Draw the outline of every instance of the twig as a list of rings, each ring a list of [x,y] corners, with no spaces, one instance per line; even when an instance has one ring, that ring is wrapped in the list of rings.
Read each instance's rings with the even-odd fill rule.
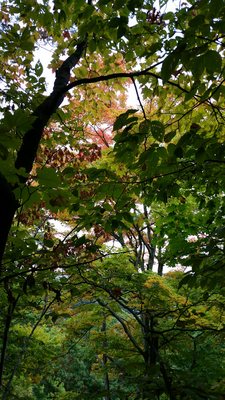
[[[145,111],[139,95],[138,90],[134,77],[131,78],[134,86],[137,97],[138,100],[144,116],[144,119],[147,119]]]

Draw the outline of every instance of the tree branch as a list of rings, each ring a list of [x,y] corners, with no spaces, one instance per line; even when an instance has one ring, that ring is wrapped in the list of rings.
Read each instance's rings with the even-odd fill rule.
[[[20,149],[19,149],[15,163],[16,169],[24,168],[27,174],[31,171],[37,152],[38,148],[44,129],[50,118],[62,102],[66,92],[66,88],[69,81],[71,68],[75,67],[79,61],[86,46],[86,40],[79,43],[74,53],[66,59],[56,73],[56,77],[52,93],[37,107],[33,114],[36,118],[33,123],[31,128],[24,135]],[[13,191],[17,185],[11,185],[4,176],[0,173],[0,224],[1,228],[0,235],[0,274],[2,269],[2,259],[8,237],[9,231],[11,227],[14,215],[19,206],[19,204],[15,197]],[[20,175],[18,170],[18,176],[21,183],[26,183],[26,177]]]
[[[139,95],[138,90],[134,77],[131,78],[134,86],[138,101],[142,110],[145,121],[147,119],[145,111]]]
[[[79,61],[86,46],[86,41],[81,41],[83,42],[78,43],[77,47],[74,53],[65,60],[61,66],[56,72],[56,77],[52,93],[37,107],[33,114],[36,118],[32,125],[31,129],[26,132],[23,138],[22,144],[18,152],[17,157],[15,164],[17,169],[21,168],[25,169],[28,174],[31,171],[36,155],[38,147],[44,128],[51,117],[63,101],[65,95],[68,82],[69,82],[71,69],[76,66]],[[24,178],[21,179],[24,181]]]
[[[75,87],[85,84],[95,83],[100,82],[107,81],[115,79],[124,78],[128,78],[132,79],[136,77],[143,76],[147,75],[155,78],[158,80],[162,80],[161,76],[152,72],[149,71],[153,69],[154,69],[156,65],[155,64],[151,66],[144,70],[132,72],[126,72],[116,73],[105,75],[95,77],[79,79],[67,85],[65,89],[66,92],[70,90]],[[166,83],[168,83],[173,86],[176,87],[185,93],[189,93],[189,90],[186,89],[181,86],[177,83],[170,80]]]
[[[99,299],[97,299],[97,300],[100,305],[108,310],[112,316],[114,316],[122,326],[124,330],[124,331],[130,340],[134,347],[138,350],[139,354],[143,356],[144,358],[144,352],[135,339],[128,328],[126,324],[123,320],[110,306]]]
[[[7,347],[8,343],[9,333],[11,325],[13,314],[17,304],[20,297],[20,293],[15,299],[12,294],[11,289],[6,286],[6,289],[8,297],[8,307],[6,316],[5,321],[5,323],[3,335],[3,341],[1,350],[0,365],[0,389],[2,386],[2,381],[4,368],[6,356]]]
[[[57,299],[57,297],[54,297],[48,304],[47,301],[47,297],[46,297],[44,306],[42,311],[40,315],[34,325],[24,344],[21,349],[21,354],[14,366],[14,367],[10,376],[3,395],[2,400],[6,400],[8,397],[11,385],[16,372],[18,369],[25,355],[30,341],[35,331],[40,324],[40,323],[47,312],[52,305]]]

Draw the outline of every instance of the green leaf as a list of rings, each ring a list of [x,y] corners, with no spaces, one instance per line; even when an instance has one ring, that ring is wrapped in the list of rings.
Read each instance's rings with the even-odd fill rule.
[[[165,143],[169,143],[176,135],[176,130],[172,131],[165,135],[164,140]]]
[[[0,157],[2,160],[6,160],[8,156],[8,150],[4,145],[0,143]]]
[[[115,0],[113,6],[114,9],[117,10],[121,9],[124,5],[124,0]]]
[[[71,210],[75,212],[79,210],[80,207],[80,203],[78,202],[73,204],[72,203]]]
[[[214,18],[221,15],[221,9],[224,8],[224,0],[211,0],[210,3],[209,9],[211,14]]]
[[[149,132],[150,134],[151,128],[151,121],[147,119],[143,121],[142,121],[139,126],[139,132],[145,134],[146,136]]]
[[[154,145],[153,144],[150,148],[142,153],[141,154],[139,158],[138,164],[142,164],[146,161],[151,170],[153,165],[157,165],[159,157],[159,155],[157,151],[158,149],[159,148]]]
[[[42,75],[43,71],[43,67],[40,61],[38,61],[35,66],[35,72],[38,77]]]
[[[182,147],[178,146],[178,148],[177,146],[174,152],[174,155],[178,158],[183,158],[183,151]]]
[[[31,51],[34,49],[34,45],[33,41],[29,39],[30,40],[22,40],[20,45],[22,50]]]
[[[201,14],[198,15],[189,21],[189,26],[194,28],[198,28],[202,26],[200,25],[203,25],[205,21],[205,16]]]
[[[61,183],[61,181],[55,169],[51,168],[43,167],[38,173],[37,175],[39,184],[50,188],[57,188]]]
[[[163,83],[167,82],[170,78],[172,74],[176,71],[176,67],[177,67],[180,60],[180,53],[175,51],[167,56],[164,60],[162,66],[161,72],[161,76],[163,80]]]
[[[161,122],[157,120],[153,120],[152,122],[151,120],[151,133],[152,135],[157,141],[162,142],[164,137],[165,130],[164,126]]]
[[[200,80],[202,74],[203,74],[205,66],[204,60],[204,56],[202,55],[197,57],[196,57],[191,61],[191,65],[190,68],[193,74],[195,81],[198,80]],[[197,85],[194,85],[190,91],[190,92],[186,94],[186,100],[188,100],[192,97],[193,97],[196,92],[198,88]]]
[[[85,235],[83,235],[79,238],[75,237],[73,238],[73,242],[74,246],[78,247],[86,243],[87,241],[87,239]]]
[[[96,40],[92,39],[90,41],[89,39],[88,46],[89,48],[91,53],[94,53],[96,51],[97,45]]]
[[[120,23],[120,19],[118,17],[114,17],[110,19],[109,23],[109,27],[116,28],[118,27]]]
[[[119,130],[120,129],[125,126],[130,122],[139,119],[136,117],[132,117],[132,119],[128,122],[129,115],[132,114],[136,113],[139,110],[135,109],[129,109],[124,113],[120,114],[117,118],[113,126],[113,131]]]
[[[117,39],[120,39],[121,38],[126,34],[127,30],[127,26],[123,24],[120,24],[117,30]]]
[[[212,50],[208,50],[204,55],[204,62],[206,70],[209,74],[211,74],[215,72],[220,72],[221,70],[222,64],[222,60],[221,56],[218,51]]]
[[[44,238],[43,243],[47,248],[52,248],[54,245],[54,241],[50,239],[45,239]]]

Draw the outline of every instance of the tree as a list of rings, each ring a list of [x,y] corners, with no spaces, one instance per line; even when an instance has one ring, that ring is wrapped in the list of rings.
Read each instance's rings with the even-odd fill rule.
[[[48,310],[81,285],[81,295],[86,298],[90,287],[92,296],[104,312],[126,332],[127,326],[121,320],[119,297],[122,285],[101,285],[101,269],[97,261],[106,259],[112,252],[127,253],[136,272],[137,282],[144,282],[157,262],[158,272],[161,276],[166,267],[181,265],[190,269],[181,282],[191,287],[201,287],[203,297],[210,303],[212,295],[223,296],[224,268],[224,118],[223,113],[224,91],[224,5],[222,0],[184,2],[173,12],[165,12],[166,1],[160,1],[160,9],[156,10],[152,1],[140,0],[136,1],[80,0],[76,2],[15,2],[1,1],[1,62],[4,68],[1,78],[1,91],[0,186],[1,190],[0,211],[0,252],[2,301],[2,346],[0,364],[0,385],[3,391],[3,398],[7,398],[17,372],[12,371],[13,359],[14,324],[20,317],[20,310],[31,307],[37,323],[41,325]],[[45,94],[46,85],[41,59],[36,61],[37,49],[45,45],[51,52],[50,67],[55,75],[54,87],[50,95]],[[157,360],[156,364],[164,381],[163,395],[175,400],[182,396],[201,396],[196,392],[189,395],[185,387],[171,389],[166,367]],[[128,84],[134,85],[139,106],[135,109],[126,109],[125,91]],[[66,223],[67,232],[59,237],[52,224],[56,220]],[[110,380],[107,371],[108,355],[104,353],[103,361],[106,396],[110,396],[106,383]],[[140,349],[138,329],[135,325],[129,340]],[[158,293],[157,302],[163,291],[163,278],[155,277]],[[174,334],[170,340],[176,346],[182,346],[183,337],[180,331],[178,338]],[[150,312],[142,329],[150,329],[152,336],[151,318],[156,319]],[[198,346],[198,339],[190,337],[190,345]],[[170,308],[174,301],[167,296],[166,307]],[[205,396],[214,397],[211,384]],[[116,241],[116,247],[109,249],[109,241]],[[135,319],[133,308],[129,308],[130,318]],[[37,316],[36,305],[40,302],[42,306]],[[148,343],[145,357],[149,352],[153,347]],[[108,295],[113,301],[113,306],[107,304]],[[19,344],[15,354],[20,353],[23,346]],[[123,280],[123,284],[129,292],[129,285]],[[100,297],[96,297],[95,290],[100,292]],[[34,295],[34,304],[29,303]]]

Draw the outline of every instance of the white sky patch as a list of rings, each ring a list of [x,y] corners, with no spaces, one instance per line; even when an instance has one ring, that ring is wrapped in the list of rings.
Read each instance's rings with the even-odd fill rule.
[[[35,52],[33,64],[34,66],[39,60],[43,67],[43,76],[45,77],[46,81],[46,93],[47,95],[51,93],[52,91],[55,79],[55,74],[49,67],[49,66],[53,52],[53,49],[51,45],[47,44],[42,44],[44,45],[39,45],[38,49]]]
[[[67,224],[55,219],[50,219],[49,222],[53,227],[56,231],[57,233],[55,235],[57,238],[63,240],[65,236],[66,235],[71,231],[71,227]]]

